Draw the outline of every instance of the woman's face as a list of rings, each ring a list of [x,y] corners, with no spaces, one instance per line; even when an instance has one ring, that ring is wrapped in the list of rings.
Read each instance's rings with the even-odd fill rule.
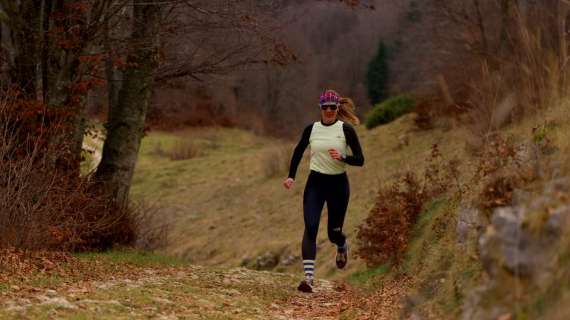
[[[321,108],[321,118],[324,123],[331,123],[335,121],[337,119],[338,107],[337,105],[322,105]]]

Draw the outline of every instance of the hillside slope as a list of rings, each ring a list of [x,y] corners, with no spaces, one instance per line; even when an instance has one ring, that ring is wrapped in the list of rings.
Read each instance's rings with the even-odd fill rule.
[[[161,215],[173,222],[174,228],[166,252],[197,264],[233,267],[246,263],[253,267],[295,272],[299,271],[300,243],[303,231],[302,206],[302,194],[308,171],[307,154],[300,166],[294,190],[285,190],[282,186],[293,147],[291,143],[255,136],[239,129],[195,129],[171,134],[156,132],[144,139],[140,157],[135,174],[132,194],[135,198],[159,204]],[[351,198],[344,229],[350,241],[355,242],[355,229],[368,214],[374,202],[379,185],[386,182],[404,168],[420,169],[433,143],[438,143],[446,154],[463,153],[460,134],[451,135],[441,130],[407,133],[414,128],[412,115],[408,115],[391,124],[371,130],[357,127],[366,160],[364,168],[350,167],[348,171],[351,188]],[[320,228],[318,241],[317,276],[330,278],[343,277],[363,267],[363,263],[352,259],[347,272],[338,274],[334,265],[334,248],[326,238],[326,209]],[[203,155],[187,160],[172,161],[160,151],[173,148],[177,141],[195,140]],[[282,168],[275,176],[268,176],[264,169],[273,162],[282,163]]]

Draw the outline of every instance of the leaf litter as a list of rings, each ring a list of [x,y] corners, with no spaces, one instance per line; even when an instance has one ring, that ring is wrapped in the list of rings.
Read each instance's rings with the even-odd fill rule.
[[[410,286],[410,280],[404,279],[385,283],[382,289],[369,294],[342,282],[318,281],[313,295],[296,292],[298,277],[288,274],[254,271],[241,268],[225,269],[189,265],[179,266],[143,266],[122,262],[114,262],[104,258],[84,259],[60,252],[25,252],[12,249],[0,250],[0,318],[34,318],[61,319],[82,317],[91,318],[119,318],[140,319],[152,317],[158,319],[206,319],[210,318],[233,319],[395,319],[400,312],[402,299]]]

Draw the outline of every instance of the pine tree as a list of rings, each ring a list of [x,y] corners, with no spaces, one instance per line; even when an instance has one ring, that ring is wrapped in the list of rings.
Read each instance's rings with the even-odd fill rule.
[[[369,62],[366,78],[367,88],[369,100],[374,106],[386,98],[389,74],[388,65],[388,53],[385,44],[381,41],[375,57]]]

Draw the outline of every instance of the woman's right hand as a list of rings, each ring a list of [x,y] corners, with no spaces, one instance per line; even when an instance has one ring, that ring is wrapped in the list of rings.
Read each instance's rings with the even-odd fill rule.
[[[290,178],[288,178],[284,180],[283,185],[286,189],[290,189],[292,186],[294,182],[294,179]]]

